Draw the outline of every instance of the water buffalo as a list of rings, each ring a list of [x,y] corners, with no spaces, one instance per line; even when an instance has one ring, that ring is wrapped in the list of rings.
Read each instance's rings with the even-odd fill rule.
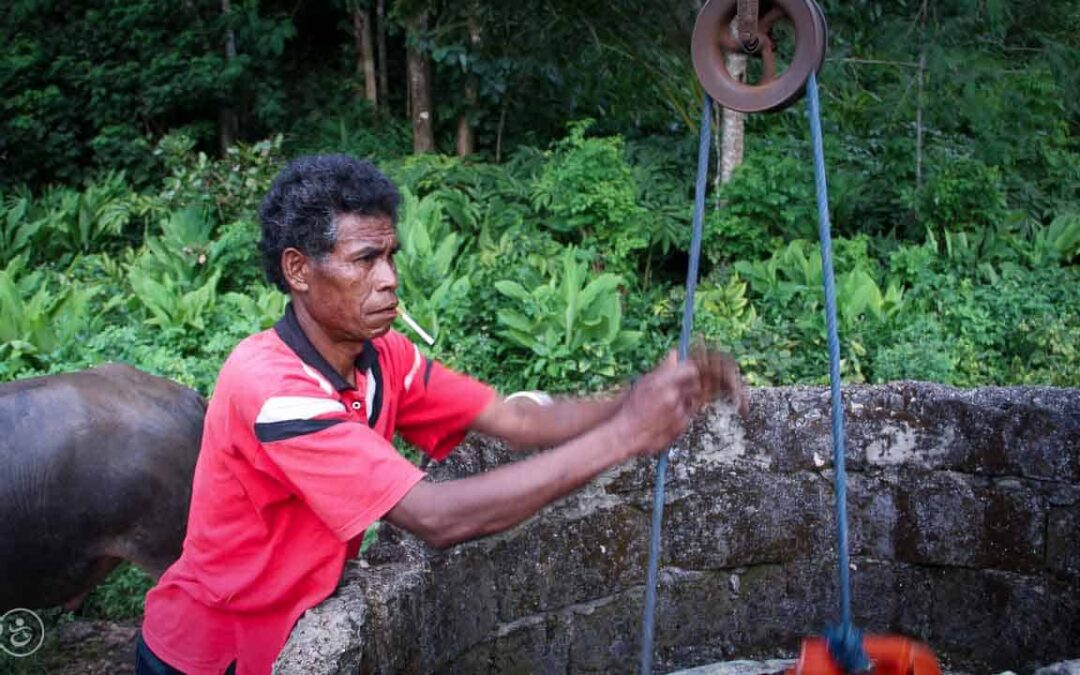
[[[122,560],[129,560],[156,577],[179,556],[186,526],[192,479],[201,436],[206,403],[197,393],[175,383],[120,364],[109,364],[85,371],[16,381],[0,385],[0,613],[14,607],[43,608],[61,603],[73,607]]]

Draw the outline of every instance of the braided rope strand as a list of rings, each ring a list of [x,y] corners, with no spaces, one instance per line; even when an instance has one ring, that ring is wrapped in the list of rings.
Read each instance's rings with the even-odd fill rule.
[[[692,236],[686,284],[686,293],[679,345],[679,360],[684,361],[688,358],[694,311],[694,299],[698,277],[706,193],[712,117],[712,98],[704,92],[704,98],[699,139],[697,177],[695,187],[695,199]],[[648,675],[652,672],[654,627],[661,532],[664,502],[665,482],[669,451],[665,450],[658,459],[656,472],[646,584],[646,590],[640,662],[640,674]]]
[[[861,634],[852,627],[846,500],[845,443],[841,393],[840,360],[835,287],[832,258],[829,209],[818,88],[815,73],[811,72],[806,89],[810,122],[823,275],[831,394],[834,476],[838,546],[841,616],[840,625],[830,628],[827,634],[832,655],[847,672],[861,672],[870,666],[862,646]]]

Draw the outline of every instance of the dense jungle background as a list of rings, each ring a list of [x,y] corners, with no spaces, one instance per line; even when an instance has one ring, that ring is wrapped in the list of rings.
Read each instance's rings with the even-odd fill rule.
[[[701,93],[688,55],[697,2],[690,0],[524,0],[512,3],[427,0],[68,0],[10,0],[0,10],[0,381],[124,361],[211,394],[216,373],[234,343],[278,319],[286,299],[263,280],[257,257],[257,204],[284,160],[304,153],[338,151],[374,160],[403,190],[398,268],[404,306],[437,340],[430,355],[509,391],[530,387],[566,393],[613,386],[646,367],[677,341],[690,228]],[[831,50],[820,77],[831,196],[845,383],[919,379],[961,386],[1025,384],[1080,386],[1080,9],[1074,0],[825,0]],[[827,373],[816,216],[805,104],[731,121],[717,137],[696,316],[697,331],[733,351],[752,385],[824,383]],[[77,611],[81,617],[137,617],[148,579],[126,567]]]

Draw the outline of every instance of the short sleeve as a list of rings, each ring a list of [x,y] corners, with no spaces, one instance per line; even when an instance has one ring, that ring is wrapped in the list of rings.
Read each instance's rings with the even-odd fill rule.
[[[332,531],[339,540],[347,542],[391,510],[425,474],[399,454],[388,441],[365,425],[348,416],[344,404],[316,379],[298,368],[274,384],[252,383],[253,388],[263,390],[255,395],[250,391],[240,411],[249,421],[267,462],[278,470],[286,483]]]
[[[312,510],[334,533],[342,541],[347,541],[358,535],[393,508],[425,474],[398,453],[388,441],[358,422],[344,421],[338,424],[310,433],[264,444],[266,455],[282,472]]]
[[[396,428],[403,438],[437,460],[445,458],[462,440],[475,419],[497,396],[494,389],[470,377],[455,372],[435,361],[422,356],[415,346],[410,343],[410,350],[415,350],[414,364],[405,378],[400,406],[397,415]]]

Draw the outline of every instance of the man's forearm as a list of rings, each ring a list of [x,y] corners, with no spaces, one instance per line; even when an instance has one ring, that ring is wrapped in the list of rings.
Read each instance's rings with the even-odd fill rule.
[[[474,422],[472,428],[479,432],[505,440],[516,449],[526,449],[538,447],[550,447],[562,444],[585,433],[610,419],[618,409],[625,397],[625,392],[617,392],[607,397],[597,398],[573,398],[557,399],[546,406],[526,400],[501,400],[489,407]]]
[[[497,469],[464,479],[437,483],[422,482],[416,485],[387,516],[390,522],[413,532],[433,546],[440,547],[504,530],[528,518],[545,505],[574,491],[606,469],[628,459],[641,451],[640,444],[615,421],[593,428],[554,449]]]
[[[551,405],[542,406],[534,405],[520,406],[526,416],[519,436],[515,439],[506,439],[519,447],[545,447],[557,445],[568,441],[594,428],[611,418],[618,409],[625,395],[621,392],[610,397],[593,399],[577,398],[555,399]]]

